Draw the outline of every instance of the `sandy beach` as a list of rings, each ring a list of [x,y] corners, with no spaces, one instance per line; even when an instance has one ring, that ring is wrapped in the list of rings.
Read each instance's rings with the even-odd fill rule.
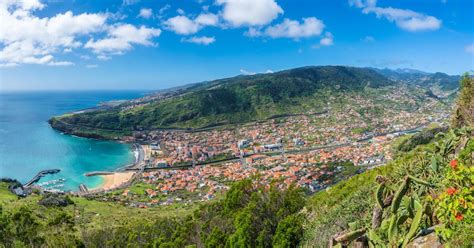
[[[99,190],[108,190],[113,189],[117,187],[130,180],[135,172],[116,172],[109,175],[100,175],[104,180],[103,184],[93,189],[94,191]]]

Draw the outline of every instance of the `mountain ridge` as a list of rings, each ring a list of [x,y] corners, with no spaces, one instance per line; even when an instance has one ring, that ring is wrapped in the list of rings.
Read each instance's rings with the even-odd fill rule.
[[[341,66],[307,66],[271,73],[248,75],[241,75],[233,77],[202,82],[179,87],[174,90],[162,91],[141,99],[133,100],[121,105],[103,110],[90,111],[54,117],[49,121],[52,127],[63,132],[77,135],[90,137],[89,131],[79,129],[101,129],[125,132],[153,129],[167,128],[196,129],[224,125],[244,123],[265,120],[275,116],[283,116],[295,114],[323,112],[327,109],[328,99],[339,98],[352,94],[364,95],[366,90],[379,91],[383,88],[396,86],[399,82],[384,75],[376,69]]]

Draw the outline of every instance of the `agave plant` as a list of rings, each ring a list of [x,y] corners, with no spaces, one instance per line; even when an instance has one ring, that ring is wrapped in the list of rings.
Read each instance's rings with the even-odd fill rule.
[[[386,180],[381,176],[378,177],[379,184],[375,192],[376,203],[373,213],[374,214],[371,228],[364,228],[347,232],[333,238],[332,242],[338,244],[334,247],[342,247],[353,241],[362,237],[366,237],[369,247],[387,247],[387,243],[391,247],[405,247],[419,232],[424,222],[431,224],[430,218],[427,215],[429,207],[427,203],[422,204],[420,197],[415,191],[408,194],[412,185],[417,184],[427,187],[434,187],[436,186],[413,176],[407,175],[400,183],[399,189],[394,190],[393,187],[388,185]]]
[[[437,222],[435,218],[433,201],[429,200],[429,195],[441,191],[444,174],[443,172],[450,158],[456,156],[458,150],[463,149],[471,132],[469,129],[451,129],[448,133],[439,134],[439,138],[432,148],[425,153],[419,153],[410,158],[399,161],[399,170],[394,174],[404,175],[402,180],[392,181],[380,175],[376,179],[378,185],[375,190],[375,198],[376,202],[373,211],[372,222],[370,227],[349,231],[335,237],[330,241],[337,246],[343,247],[356,240],[363,240],[370,247],[405,247],[418,236],[434,231],[433,225]]]

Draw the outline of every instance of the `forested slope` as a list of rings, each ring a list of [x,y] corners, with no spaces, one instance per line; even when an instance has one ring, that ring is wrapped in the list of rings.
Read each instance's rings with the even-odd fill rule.
[[[337,66],[320,66],[318,67],[304,67],[273,73],[233,77],[194,85],[168,98],[127,107],[120,106],[115,108],[56,117],[50,120],[51,125],[55,128],[65,132],[72,133],[81,129],[85,132],[89,129],[120,131],[141,130],[159,128],[197,128],[267,119],[273,116],[300,113],[311,111],[317,112],[325,110],[327,99],[334,92],[363,92],[365,87],[377,88],[392,85],[393,82],[371,69]]]

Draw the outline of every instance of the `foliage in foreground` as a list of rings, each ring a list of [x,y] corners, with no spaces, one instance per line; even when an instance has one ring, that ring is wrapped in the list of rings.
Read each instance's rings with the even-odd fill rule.
[[[397,147],[399,157],[382,168],[376,169],[354,177],[314,196],[308,202],[308,221],[305,229],[304,246],[325,247],[331,242],[334,246],[359,245],[374,247],[405,247],[418,236],[435,231],[440,240],[448,247],[472,247],[474,240],[474,186],[474,169],[473,165],[474,155],[473,123],[474,113],[474,84],[472,79],[466,75],[462,79],[460,92],[453,121],[453,128],[447,131],[436,129],[428,130],[404,140]]]
[[[455,112],[454,112],[452,120],[452,126],[459,128],[466,126],[474,127],[474,78],[466,74],[462,77],[461,84],[461,91],[457,99]]]
[[[453,130],[443,134],[434,142],[426,146],[420,147],[403,156],[381,169],[370,171],[355,177],[313,197],[309,202],[309,222],[305,232],[305,246],[326,247],[332,239],[334,245],[348,245],[355,242],[371,247],[406,247],[412,240],[421,235],[435,231],[442,241],[453,247],[469,247],[474,240],[474,231],[472,227],[474,223],[474,187],[474,169],[473,164],[474,142],[468,129]]]
[[[224,199],[206,204],[187,217],[165,217],[149,220],[144,215],[140,221],[129,222],[124,218],[122,225],[96,228],[83,226],[77,218],[73,217],[73,213],[61,207],[52,207],[48,208],[24,205],[18,209],[8,212],[0,209],[0,243],[7,247],[14,246],[28,246],[37,247],[41,246],[56,247],[82,246],[91,247],[120,247],[129,246],[184,247],[192,244],[202,247],[290,247],[297,246],[303,234],[302,217],[301,210],[305,204],[304,193],[299,188],[280,189],[275,186],[268,187],[254,183],[250,180],[244,180],[233,185]],[[42,221],[44,211],[51,215],[47,222]]]

